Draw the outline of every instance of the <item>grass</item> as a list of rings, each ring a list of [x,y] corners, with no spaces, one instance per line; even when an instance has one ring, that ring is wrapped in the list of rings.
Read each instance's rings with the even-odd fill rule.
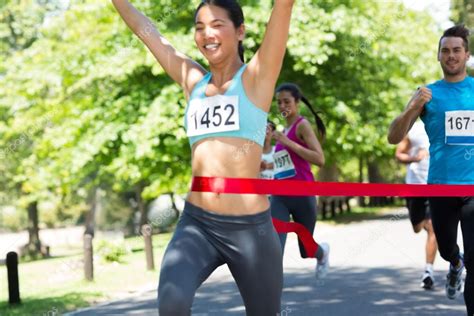
[[[102,297],[100,293],[94,293],[72,292],[72,293],[56,296],[50,296],[46,298],[32,298],[27,301],[23,300],[23,304],[15,306],[10,306],[6,303],[0,303],[0,307],[1,315],[10,316],[24,316],[26,315],[31,316],[60,315],[64,312],[74,310],[78,308],[89,306],[89,301],[93,300],[98,297]]]
[[[64,313],[103,302],[120,298],[143,289],[156,288],[158,280],[159,261],[155,261],[156,271],[147,271],[144,250],[144,243],[141,236],[129,238],[125,242],[127,248],[131,250],[123,259],[124,263],[106,263],[96,258],[94,265],[95,280],[91,282],[83,281],[82,249],[81,245],[61,249],[55,248],[54,253],[59,255],[53,258],[35,261],[20,263],[19,268],[20,284],[22,304],[17,306],[11,307],[7,304],[8,294],[5,266],[0,266],[0,316],[17,316],[30,315],[34,316],[53,315],[60,315]],[[379,218],[385,214],[401,208],[402,204],[388,207],[353,207],[351,213],[338,214],[335,218],[324,221],[327,223],[336,225]],[[161,258],[165,247],[171,238],[171,232],[153,236],[154,258]]]
[[[406,206],[399,204],[394,205],[379,207],[361,207],[357,206],[352,208],[350,213],[345,212],[342,214],[337,213],[336,217],[324,220],[324,224],[325,223],[336,225],[340,225],[367,220],[376,219],[382,217],[387,214],[404,208]]]
[[[156,271],[147,271],[144,250],[144,243],[141,237],[130,238],[125,241],[126,247],[133,250],[123,258],[124,263],[106,263],[98,258],[94,260],[94,282],[88,282],[83,280],[82,254],[76,254],[36,261],[20,263],[19,267],[20,289],[22,304],[12,307],[7,304],[8,298],[7,278],[6,266],[0,267],[0,316],[39,315],[56,315],[109,300],[124,297],[131,293],[146,289],[157,287],[159,262],[155,258],[161,258],[164,248],[171,237],[171,233],[167,233],[153,236],[153,242]]]

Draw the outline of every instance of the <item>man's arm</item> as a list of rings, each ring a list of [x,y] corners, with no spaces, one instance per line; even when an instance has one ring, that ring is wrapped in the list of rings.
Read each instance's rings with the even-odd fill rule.
[[[432,92],[429,88],[423,87],[418,89],[408,103],[405,109],[392,123],[389,129],[388,136],[388,142],[391,144],[397,144],[401,142],[413,125],[416,120],[420,115],[423,112],[425,104],[431,101],[432,97]]]

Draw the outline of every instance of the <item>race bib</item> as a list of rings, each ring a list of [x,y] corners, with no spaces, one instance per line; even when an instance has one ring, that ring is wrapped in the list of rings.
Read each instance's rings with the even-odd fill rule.
[[[261,179],[272,180],[273,178],[273,170],[265,170],[260,173],[260,177]]]
[[[284,179],[292,177],[296,175],[296,171],[293,163],[289,154],[287,150],[277,151],[273,156],[274,160],[274,178],[277,179]]]
[[[449,145],[474,145],[474,111],[449,111],[445,113],[445,128],[446,138],[445,143]]]
[[[239,115],[239,100],[238,96],[231,96],[217,95],[210,97],[191,100],[187,114],[187,137],[196,136],[214,133],[240,130]]]

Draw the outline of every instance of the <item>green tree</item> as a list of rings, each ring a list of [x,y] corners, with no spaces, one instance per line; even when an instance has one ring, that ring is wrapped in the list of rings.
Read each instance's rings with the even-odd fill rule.
[[[283,80],[292,81],[299,83],[318,109],[322,111],[324,118],[328,125],[328,135],[324,147],[326,152],[328,168],[333,169],[335,163],[342,171],[342,177],[347,180],[358,180],[358,174],[347,168],[355,158],[360,160],[371,169],[378,165],[384,165],[393,160],[393,147],[387,145],[386,132],[390,122],[404,106],[409,96],[416,87],[429,82],[436,78],[436,47],[437,39],[433,19],[426,14],[410,11],[400,3],[389,1],[309,1],[299,1],[292,27],[293,31],[289,42],[288,59],[281,76]],[[386,180],[394,180],[393,166],[377,174],[383,174]],[[380,179],[367,179],[375,181]]]
[[[470,51],[473,52],[474,50],[474,0],[451,0],[451,18],[455,24],[464,24],[471,29],[470,43]],[[468,69],[471,75],[474,75],[474,69]]]
[[[27,208],[29,221],[28,227],[29,235],[29,242],[26,248],[34,255],[41,251],[41,243],[39,239],[38,216],[38,203],[37,196],[29,194],[29,189],[23,186],[23,181],[25,170],[20,162],[31,154],[31,145],[39,135],[40,130],[45,127],[41,121],[46,119],[43,112],[35,108],[33,112],[41,115],[30,122],[28,116],[34,113],[30,112],[23,117],[24,110],[36,103],[25,94],[8,93],[8,89],[12,89],[17,82],[8,80],[7,64],[10,60],[28,51],[40,37],[40,31],[47,19],[48,14],[53,14],[61,8],[58,1],[38,1],[24,0],[22,1],[3,1],[0,5],[0,77],[2,84],[0,95],[0,150],[0,170],[3,174],[0,178],[0,187],[4,197],[2,201],[9,203],[19,200],[19,204]]]
[[[14,140],[27,133],[27,145],[17,147],[0,165],[9,176],[1,175],[0,179],[19,188],[25,205],[45,199],[61,201],[57,211],[67,216],[69,208],[84,215],[85,208],[93,213],[97,189],[114,190],[118,196],[133,193],[141,204],[142,224],[146,219],[145,213],[147,202],[165,192],[184,193],[189,187],[191,153],[183,126],[185,100],[180,88],[171,81],[151,55],[126,27],[110,4],[101,0],[72,1],[68,9],[48,17],[48,22],[37,27],[35,41],[19,51],[9,46],[0,82],[0,110],[2,114],[0,129],[0,147],[4,149]],[[387,144],[385,135],[389,123],[402,108],[413,90],[437,77],[436,56],[437,30],[428,14],[410,11],[397,2],[382,2],[374,0],[299,0],[296,7],[281,81],[297,82],[311,101],[321,111],[328,126],[328,135],[324,145],[329,169],[341,171],[342,180],[358,180],[358,161],[383,170],[375,172],[390,180],[397,177],[391,162],[394,149]],[[177,48],[205,65],[193,41],[193,15],[196,2],[154,1],[135,1]],[[241,2],[247,17],[246,56],[251,57],[261,41],[271,6],[271,0]],[[274,106],[273,118],[282,122]]]
[[[470,0],[451,0],[451,14],[452,20],[456,23],[463,23],[469,26],[472,26],[474,22],[474,1]]]

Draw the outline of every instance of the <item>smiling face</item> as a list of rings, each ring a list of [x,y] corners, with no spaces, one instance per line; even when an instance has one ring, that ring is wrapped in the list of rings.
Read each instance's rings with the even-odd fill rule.
[[[224,9],[213,5],[204,5],[199,11],[196,16],[195,25],[195,41],[200,51],[209,62],[211,64],[216,64],[228,59],[238,57],[238,49],[239,41],[242,41],[244,37],[244,24],[236,28],[229,16],[228,12]]]
[[[466,65],[468,61],[470,56],[469,51],[465,49],[464,43],[462,38],[458,37],[443,37],[440,42],[440,47],[438,57],[439,62],[446,77],[452,77],[461,75],[466,73]]]
[[[293,96],[291,92],[284,90],[281,91],[276,93],[276,97],[278,106],[278,108],[283,117],[288,118],[298,114],[298,103],[294,96]]]

